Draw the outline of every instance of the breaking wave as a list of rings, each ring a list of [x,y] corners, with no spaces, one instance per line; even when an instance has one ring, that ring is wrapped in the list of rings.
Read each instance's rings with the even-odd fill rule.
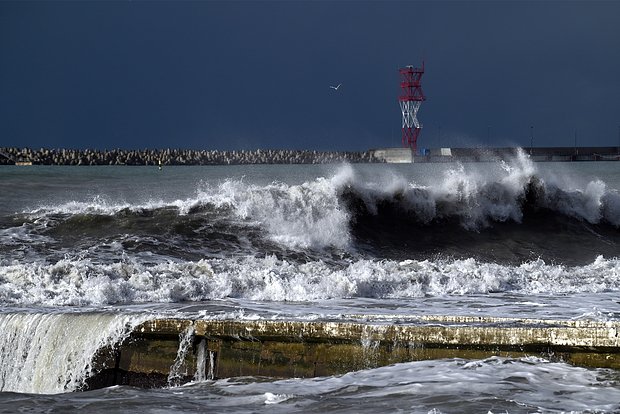
[[[502,163],[494,174],[485,174],[456,165],[424,184],[395,174],[384,174],[367,179],[350,166],[345,166],[332,176],[294,185],[275,182],[268,185],[250,184],[241,179],[228,179],[217,184],[201,183],[192,197],[173,200],[153,200],[140,204],[110,201],[100,195],[89,201],[75,201],[27,210],[13,218],[14,226],[0,233],[6,247],[30,241],[52,248],[77,245],[83,249],[92,248],[102,241],[138,245],[137,250],[160,251],[176,259],[195,260],[224,253],[289,255],[293,252],[309,252],[311,258],[317,258],[325,249],[397,260],[424,259],[438,255],[515,264],[542,258],[546,261],[569,264],[586,264],[598,256],[617,257],[620,244],[620,193],[597,178],[579,188],[541,174],[522,151],[511,163]],[[129,233],[132,242],[125,242]]]
[[[574,219],[592,224],[604,224],[616,228],[620,227],[620,195],[617,189],[609,189],[602,180],[591,181],[584,189],[561,188],[557,183],[548,182],[537,174],[531,162],[522,154],[512,165],[501,163],[504,172],[503,176],[490,178],[466,171],[462,165],[447,171],[439,181],[431,186],[420,186],[402,180],[369,187],[352,183],[342,191],[349,208],[354,211],[355,216],[399,212],[399,217],[413,219],[422,225],[444,222],[458,223],[463,229],[479,231],[496,223],[509,222],[522,223],[529,217],[543,212],[554,214],[566,220]]]
[[[597,178],[579,186],[543,175],[522,152],[510,163],[499,164],[491,175],[455,164],[422,183],[387,171],[369,178],[351,166],[345,166],[331,176],[295,185],[276,182],[262,186],[235,179],[200,183],[192,197],[131,203],[109,200],[102,194],[90,200],[38,206],[4,218],[0,236],[0,303],[19,305],[85,305],[196,301],[231,297],[271,301],[301,301],[337,298],[399,298],[503,292],[556,294],[620,290],[620,193]]]
[[[295,263],[269,256],[261,258],[213,259],[195,262],[146,264],[130,258],[110,265],[95,264],[89,259],[62,260],[56,263],[26,264],[0,264],[0,302],[7,304],[56,306],[63,305],[81,306],[151,302],[177,302],[232,298],[266,301],[307,301],[338,298],[415,298],[429,296],[484,294],[492,292],[512,292],[522,294],[548,294],[593,293],[620,290],[620,260],[600,258],[585,266],[572,267],[550,264],[537,260],[514,266],[478,262],[474,259],[422,261],[360,260],[344,266],[331,266],[322,261]]]

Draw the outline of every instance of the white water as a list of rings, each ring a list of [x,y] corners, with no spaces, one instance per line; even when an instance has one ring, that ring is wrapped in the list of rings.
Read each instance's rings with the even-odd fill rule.
[[[191,348],[194,337],[194,325],[189,325],[186,330],[180,333],[179,338],[179,346],[175,360],[169,371],[168,380],[168,386],[179,386],[182,378],[187,375],[188,368],[185,363],[186,358]]]
[[[194,377],[194,381],[204,381],[208,379],[213,379],[213,368],[214,364],[212,351],[208,351],[209,357],[209,372],[207,373],[205,369],[207,365],[207,357],[206,340],[203,338],[197,346],[196,359],[196,371]]]
[[[143,390],[130,387],[115,387],[87,392],[45,396],[22,396],[0,392],[0,407],[6,407],[6,412],[74,412],[79,410],[105,414],[132,412],[160,413],[164,412],[185,413],[209,412],[228,413],[292,413],[325,412],[358,413],[399,412],[426,414],[455,413],[487,414],[566,413],[617,413],[620,409],[620,395],[618,372],[602,369],[585,369],[562,363],[552,363],[539,358],[529,357],[520,359],[499,358],[471,361],[456,359],[412,362],[349,373],[345,375],[304,379],[273,380],[249,377],[197,382],[180,387],[152,390]]]
[[[301,412],[344,412],[367,413],[386,412],[429,413],[565,413],[619,412],[620,406],[620,391],[617,374],[607,370],[590,370],[533,357],[513,359],[494,357],[475,361],[451,359],[405,363],[329,377],[267,381],[257,381],[252,378],[227,379],[193,384],[172,390],[168,398],[174,401],[191,401],[196,404],[184,407],[187,412],[205,407],[221,412],[247,413],[256,412],[282,413]]]
[[[322,261],[310,261],[300,264],[268,256],[261,258],[204,259],[197,262],[165,263],[149,265],[130,258],[108,265],[95,263],[89,259],[62,260],[53,264],[42,263],[28,264],[0,264],[0,301],[6,304],[55,306],[78,305],[82,306],[155,302],[171,302],[211,300],[231,297],[265,301],[305,301],[340,298],[362,297],[367,298],[418,298],[428,296],[457,296],[495,292],[509,292],[523,294],[557,294],[590,293],[620,290],[620,259],[598,257],[592,264],[577,267],[549,264],[540,259],[514,266],[480,262],[473,259],[453,260],[449,259],[392,261],[363,259],[354,261],[344,268],[332,268]]]
[[[96,353],[103,348],[114,346],[127,337],[133,327],[146,320],[147,316],[114,315],[101,313],[92,314],[70,313],[0,313],[0,320],[0,383],[0,391],[10,391],[26,393],[59,393],[79,390],[92,372],[92,360]]]

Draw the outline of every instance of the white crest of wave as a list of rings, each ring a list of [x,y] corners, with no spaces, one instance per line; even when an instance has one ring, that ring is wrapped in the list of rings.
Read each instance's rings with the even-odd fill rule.
[[[224,209],[230,209],[236,217],[249,223],[263,227],[273,241],[292,248],[322,248],[328,246],[343,248],[347,247],[350,241],[348,230],[349,213],[339,204],[337,194],[338,183],[346,181],[353,173],[349,166],[330,179],[321,178],[298,185],[275,183],[265,186],[247,184],[242,180],[229,179],[215,186],[204,184],[198,188],[193,197],[168,201],[160,200],[151,200],[143,203],[133,204],[122,202],[112,202],[99,195],[88,201],[71,201],[57,205],[41,206],[23,213],[36,220],[43,221],[54,215],[78,215],[82,214],[105,215],[114,215],[124,210],[136,212],[172,207],[177,209],[180,215],[189,214],[194,208],[209,205]]]
[[[63,260],[53,264],[5,264],[0,267],[0,302],[7,304],[34,305],[93,305],[144,302],[170,302],[193,301],[227,298],[241,298],[264,301],[301,301],[356,297],[375,298],[409,298],[448,295],[455,296],[493,292],[513,292],[525,294],[544,294],[591,293],[620,290],[620,259],[607,259],[600,257],[589,265],[577,267],[547,264],[540,259],[517,266],[504,266],[499,264],[479,262],[473,259],[424,261],[358,260],[345,266],[335,267],[320,261],[293,263],[270,256],[262,258],[251,257],[203,260],[197,262],[167,263],[148,265],[129,260],[109,265],[96,264],[87,259]]]
[[[143,316],[116,315],[100,313],[95,314],[17,313],[2,313],[0,317],[0,374],[0,391],[8,391],[26,393],[44,393],[49,394],[76,391],[84,385],[84,381],[93,373],[92,361],[99,350],[106,347],[112,347],[127,337],[133,328],[147,319]]]
[[[608,190],[606,184],[600,180],[596,180],[588,183],[584,189],[576,189],[566,190],[559,188],[553,184],[547,184],[544,197],[544,206],[559,211],[568,216],[583,220],[593,224],[598,223],[604,219],[617,227],[620,223],[620,196],[616,190]]]
[[[448,203],[453,206],[454,210],[449,212],[460,217],[463,225],[467,228],[477,228],[482,225],[487,225],[489,220],[500,221],[512,220],[518,222],[522,221],[522,213],[519,201],[524,195],[526,186],[532,175],[533,168],[530,162],[522,154],[516,160],[516,165],[502,164],[502,175],[484,176],[474,171],[466,172],[462,165],[447,172],[442,182],[437,186],[431,188],[430,192],[435,203]]]
[[[535,173],[535,167],[523,151],[519,151],[517,156],[509,163],[502,162],[491,174],[486,164],[477,169],[470,164],[466,170],[464,165],[459,163],[452,165],[424,185],[409,181],[392,173],[379,177],[376,183],[360,182],[353,179],[350,184],[360,196],[369,212],[373,214],[377,214],[377,204],[385,200],[402,200],[401,207],[415,214],[417,218],[424,222],[447,217],[458,217],[464,227],[474,229],[486,225],[490,221],[501,221],[512,220],[520,222],[522,218],[520,201],[525,193],[527,184]]]
[[[114,203],[99,194],[88,201],[81,201],[73,200],[56,205],[42,205],[36,208],[22,212],[34,218],[42,218],[51,215],[63,214],[70,215],[87,214],[110,215],[132,206],[126,202]]]
[[[353,175],[347,184],[353,187],[370,213],[377,214],[377,205],[383,201],[398,201],[402,209],[415,213],[416,217],[423,222],[455,216],[465,228],[477,230],[494,222],[514,221],[520,223],[523,218],[523,204],[530,184],[537,186],[539,191],[536,207],[548,209],[557,213],[592,223],[598,223],[604,220],[616,226],[620,226],[620,195],[617,190],[608,188],[602,180],[593,180],[577,189],[565,177],[542,173],[523,151],[519,150],[513,159],[495,164],[468,164],[467,168],[461,163],[452,164],[423,185],[408,181],[404,178],[392,173],[383,174],[377,177],[375,182],[363,182]]]
[[[51,216],[62,215],[68,216],[79,215],[95,215],[110,216],[118,213],[124,210],[131,211],[153,210],[158,208],[184,206],[185,202],[179,200],[171,202],[166,202],[162,200],[151,200],[144,203],[137,204],[133,204],[122,201],[112,201],[101,195],[98,195],[87,201],[77,201],[73,200],[55,205],[43,205],[21,212],[29,217],[40,222],[46,220]]]
[[[320,177],[315,180],[298,185],[290,185],[276,182],[266,186],[249,185],[240,180],[228,180],[222,183],[215,189],[207,186],[198,194],[202,203],[209,203],[217,207],[232,208],[236,216],[243,220],[252,222],[265,228],[273,241],[291,248],[322,248],[327,246],[345,248],[351,243],[348,228],[349,214],[339,201],[337,190],[342,183],[350,180],[353,175],[352,167],[345,167],[331,179]]]

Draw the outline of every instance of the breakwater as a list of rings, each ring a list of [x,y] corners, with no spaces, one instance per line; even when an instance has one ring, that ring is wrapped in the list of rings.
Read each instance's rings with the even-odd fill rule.
[[[488,162],[507,161],[516,157],[519,147],[489,148],[447,148],[423,149],[420,154],[413,154],[409,148],[386,148],[363,151],[336,152],[300,150],[245,150],[223,151],[219,150],[155,149],[132,150],[116,149],[109,150],[81,149],[38,149],[10,147],[0,149],[0,165],[153,165],[232,165],[255,164],[317,164],[340,163],[397,163],[456,162]],[[620,147],[536,147],[522,150],[535,162],[608,161],[620,161]]]
[[[349,163],[358,163],[379,162],[370,151],[360,152],[330,152],[295,150],[245,150],[233,151],[170,149],[158,150],[153,149],[135,150],[114,149],[110,150],[78,149],[37,149],[12,147],[10,148],[0,148],[0,165],[12,165],[18,163],[25,163],[39,165],[188,165],[224,165],[247,164],[319,164],[348,162]]]
[[[148,388],[182,384],[189,381],[242,376],[261,376],[281,378],[298,378],[333,375],[402,362],[447,358],[479,359],[492,356],[517,357],[531,355],[568,362],[578,366],[620,368],[620,324],[616,322],[578,321],[429,315],[417,316],[395,322],[378,315],[348,315],[349,320],[337,322],[301,321],[258,321],[159,319],[147,321],[134,328],[128,339],[115,348],[102,350],[95,362],[99,372],[88,380],[88,387],[93,388],[121,384]]]

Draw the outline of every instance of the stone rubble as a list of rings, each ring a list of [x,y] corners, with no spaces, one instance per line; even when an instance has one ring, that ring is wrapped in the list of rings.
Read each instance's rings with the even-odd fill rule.
[[[17,162],[30,162],[36,165],[160,165],[225,165],[252,164],[318,164],[347,162],[352,163],[360,163],[381,162],[373,156],[371,151],[355,152],[326,152],[303,150],[239,150],[231,151],[209,150],[167,149],[162,150],[152,149],[135,150],[115,149],[108,150],[80,149],[45,149],[13,148],[0,148],[0,165],[11,165]]]

